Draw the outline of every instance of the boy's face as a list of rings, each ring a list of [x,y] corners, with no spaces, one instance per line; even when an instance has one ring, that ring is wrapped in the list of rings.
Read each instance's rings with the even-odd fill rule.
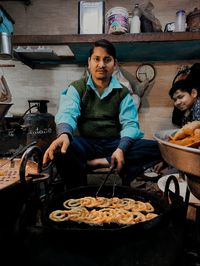
[[[174,102],[175,107],[182,111],[185,111],[191,108],[194,103],[195,102],[198,95],[197,92],[197,90],[195,89],[192,90],[191,94],[185,91],[183,91],[180,89],[178,89],[174,94],[172,98]]]

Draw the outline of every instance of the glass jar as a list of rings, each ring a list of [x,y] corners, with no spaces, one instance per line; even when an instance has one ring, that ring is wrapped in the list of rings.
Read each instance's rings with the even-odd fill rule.
[[[176,13],[175,31],[176,32],[185,32],[186,28],[186,17],[185,10],[181,10],[183,9],[179,10]]]

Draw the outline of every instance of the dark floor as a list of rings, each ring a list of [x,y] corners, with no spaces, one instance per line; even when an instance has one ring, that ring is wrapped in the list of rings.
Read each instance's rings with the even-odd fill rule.
[[[200,266],[200,225],[193,221],[187,221],[185,232],[186,237],[185,238],[184,244],[183,255],[180,259],[181,259],[181,264],[178,265],[191,266]]]

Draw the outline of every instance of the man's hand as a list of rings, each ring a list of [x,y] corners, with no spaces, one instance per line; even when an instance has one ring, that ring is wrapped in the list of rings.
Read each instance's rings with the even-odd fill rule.
[[[117,166],[117,170],[119,173],[122,169],[124,164],[124,154],[122,150],[118,148],[113,152],[113,153],[111,157],[111,167],[113,167]]]
[[[67,134],[61,134],[57,139],[53,141],[49,147],[45,152],[44,156],[43,157],[43,164],[46,164],[49,160],[53,160],[54,159],[54,155],[55,151],[59,148],[61,149],[61,153],[66,153],[67,150],[70,143],[69,138]]]

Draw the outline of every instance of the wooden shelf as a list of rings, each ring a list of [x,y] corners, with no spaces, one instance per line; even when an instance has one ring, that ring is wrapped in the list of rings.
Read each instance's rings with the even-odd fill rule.
[[[110,41],[115,45],[117,52],[117,57],[119,62],[150,62],[165,61],[190,60],[196,60],[200,59],[200,32],[156,32],[152,33],[131,34],[113,35],[110,34],[82,35],[12,35],[12,42],[14,47],[21,46],[29,46],[33,45],[44,46],[49,46],[54,45],[61,46],[65,45],[69,46],[74,56],[70,56],[62,57],[58,60],[40,60],[39,58],[36,60],[29,60],[18,54],[13,55],[17,58],[33,68],[36,67],[48,64],[79,64],[83,65],[87,63],[88,52],[95,40],[104,38]]]

